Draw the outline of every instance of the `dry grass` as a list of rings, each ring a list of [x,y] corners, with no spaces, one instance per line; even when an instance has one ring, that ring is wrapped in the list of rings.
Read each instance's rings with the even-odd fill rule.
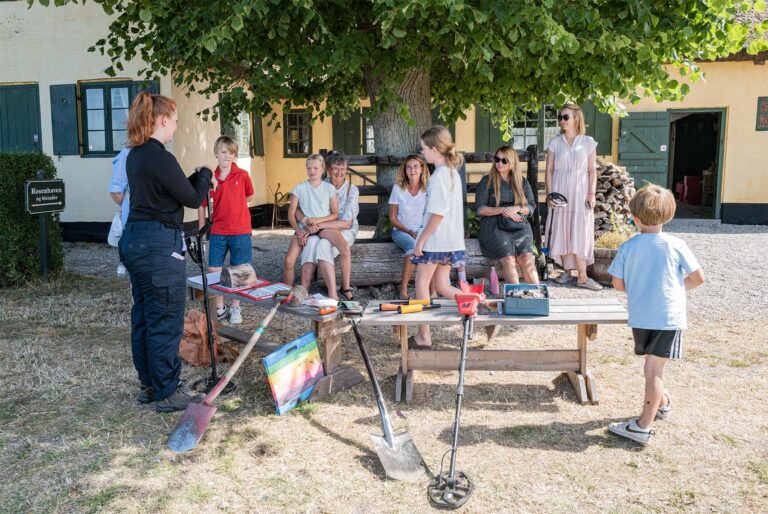
[[[0,469],[0,510],[46,512],[94,511],[241,512],[428,512],[424,483],[412,484],[386,480],[367,434],[380,432],[370,389],[365,383],[319,403],[304,406],[285,416],[276,416],[258,357],[251,358],[237,378],[238,391],[219,402],[221,407],[197,450],[176,456],[164,446],[178,415],[161,415],[133,401],[136,384],[129,350],[129,292],[115,279],[68,276],[55,283],[0,291]],[[468,374],[458,466],[474,478],[478,491],[465,510],[472,512],[529,511],[655,512],[684,511],[764,512],[768,503],[768,423],[767,408],[768,341],[762,328],[737,322],[727,325],[697,325],[686,334],[686,360],[669,365],[665,378],[675,400],[672,420],[656,425],[657,434],[649,447],[641,448],[612,436],[604,429],[609,422],[637,414],[642,388],[641,361],[631,355],[630,330],[621,326],[601,327],[596,343],[591,343],[589,359],[601,393],[600,406],[578,406],[568,383],[550,373],[472,372]],[[410,432],[434,472],[450,443],[456,373],[418,373],[413,405],[393,408],[395,425]],[[573,330],[528,328],[506,333],[485,347],[565,347],[574,340]],[[366,331],[386,394],[391,399],[398,354],[387,329]],[[277,317],[264,338],[283,342],[307,330],[291,318]],[[440,345],[456,344],[461,334],[455,328],[436,334]],[[345,362],[363,370],[351,338],[346,345]],[[253,327],[265,312],[250,308],[245,311],[246,324]],[[185,377],[201,377],[206,371],[185,369]]]

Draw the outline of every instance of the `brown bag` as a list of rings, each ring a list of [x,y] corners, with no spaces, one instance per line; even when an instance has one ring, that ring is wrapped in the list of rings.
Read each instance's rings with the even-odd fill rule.
[[[191,310],[185,318],[183,335],[179,347],[179,358],[193,366],[206,367],[211,367],[211,357],[208,345],[207,319],[205,314],[196,310]],[[214,346],[217,362],[232,362],[240,353],[230,345],[220,341],[214,327]]]

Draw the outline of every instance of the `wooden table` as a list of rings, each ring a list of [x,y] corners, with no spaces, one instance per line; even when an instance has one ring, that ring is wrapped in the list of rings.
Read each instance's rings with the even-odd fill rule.
[[[363,381],[362,375],[353,368],[341,365],[342,349],[342,335],[351,330],[351,326],[343,320],[338,312],[319,316],[317,309],[307,306],[299,306],[281,305],[278,312],[303,318],[309,322],[309,327],[316,335],[322,358],[325,375],[316,385],[310,400],[322,398],[351,387]],[[209,295],[217,295],[238,300],[242,303],[269,309],[274,305],[273,300],[253,300],[234,293],[228,293],[209,288]],[[217,334],[227,339],[247,344],[252,334],[241,331],[218,323],[215,328]],[[202,286],[188,279],[187,284],[191,300],[202,300]],[[264,353],[271,353],[281,345],[260,340],[254,348]],[[212,309],[213,302],[209,302]]]
[[[549,316],[537,316],[477,315],[474,320],[475,326],[496,325],[577,325],[577,347],[572,349],[538,350],[472,350],[470,341],[465,370],[550,371],[565,371],[582,405],[588,403],[597,404],[599,399],[595,380],[587,366],[587,341],[596,339],[598,324],[626,324],[628,315],[624,306],[617,299],[551,299]],[[411,404],[413,388],[413,375],[415,370],[448,370],[459,369],[460,350],[408,350],[408,326],[427,325],[462,325],[462,317],[458,312],[455,301],[439,300],[442,308],[407,314],[374,311],[379,302],[369,303],[360,322],[359,326],[393,326],[395,334],[401,345],[401,361],[396,383],[395,401],[400,403],[404,387],[406,403]]]

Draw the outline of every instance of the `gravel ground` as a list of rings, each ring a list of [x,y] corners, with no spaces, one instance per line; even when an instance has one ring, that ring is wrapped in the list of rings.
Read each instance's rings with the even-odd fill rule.
[[[768,272],[768,226],[725,225],[709,220],[676,220],[667,225],[666,230],[684,239],[701,263],[705,271],[706,283],[689,294],[688,314],[692,322],[748,321],[762,319],[768,308]],[[105,244],[79,243],[65,243],[65,266],[67,270],[80,274],[110,277],[114,276],[118,259],[117,250]],[[282,273],[282,262],[290,236],[290,229],[276,230],[257,230],[253,232],[254,265],[259,276],[271,281],[279,280]],[[552,297],[569,298],[601,296],[624,298],[623,294],[608,288],[601,292],[590,292],[570,286],[565,287],[552,283]],[[356,299],[363,301],[373,298],[370,288],[361,288],[356,293]],[[188,275],[199,275],[199,267],[188,258]],[[359,238],[370,238],[373,233],[373,227],[361,227]],[[390,286],[381,289],[382,294],[394,297],[397,290]]]

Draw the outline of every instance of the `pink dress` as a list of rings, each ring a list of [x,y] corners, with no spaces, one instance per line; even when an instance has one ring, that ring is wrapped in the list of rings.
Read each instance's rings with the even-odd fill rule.
[[[554,164],[551,192],[562,193],[568,200],[568,206],[548,210],[546,231],[550,232],[549,246],[550,254],[555,261],[565,269],[577,269],[576,262],[573,256],[579,259],[585,259],[589,265],[594,263],[594,212],[586,206],[586,201],[589,185],[588,160],[590,154],[595,151],[597,144],[593,138],[583,135],[577,135],[571,146],[566,141],[565,136],[562,134],[549,142],[548,151],[553,154]]]

